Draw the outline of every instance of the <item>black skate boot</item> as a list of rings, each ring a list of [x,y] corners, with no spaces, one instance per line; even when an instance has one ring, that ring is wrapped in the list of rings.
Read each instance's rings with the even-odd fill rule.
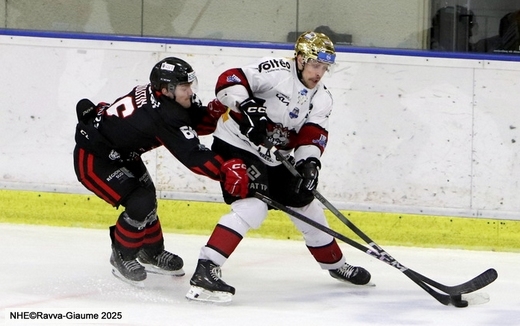
[[[122,255],[119,251],[112,247],[112,253],[110,258],[110,262],[113,267],[112,271],[113,275],[130,284],[135,285],[139,287],[143,287],[144,285],[143,281],[146,279],[147,275],[144,267],[135,259],[128,260],[124,260]]]
[[[346,262],[342,267],[333,270],[329,270],[329,274],[334,278],[344,282],[348,282],[357,285],[365,285],[369,283],[371,276],[369,272],[363,268],[350,265]]]
[[[182,258],[176,255],[165,250],[163,250],[158,254],[154,256],[145,250],[143,249],[139,251],[137,258],[141,264],[143,264],[147,272],[166,275],[181,276],[185,275],[183,268],[183,262]]]
[[[187,299],[210,302],[222,303],[231,301],[232,297],[235,293],[235,288],[225,283],[221,278],[221,271],[220,267],[209,260],[199,260],[197,266],[196,270],[190,281],[191,288],[186,295]]]

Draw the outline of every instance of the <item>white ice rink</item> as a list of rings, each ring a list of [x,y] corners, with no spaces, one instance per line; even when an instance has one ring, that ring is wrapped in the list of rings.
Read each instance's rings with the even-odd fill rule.
[[[349,286],[333,279],[315,263],[302,242],[245,238],[223,268],[223,279],[238,290],[231,304],[225,305],[206,304],[187,301],[184,296],[189,287],[189,280],[194,269],[200,247],[205,244],[207,237],[165,234],[166,248],[184,258],[186,275],[180,278],[155,275],[149,275],[144,289],[137,289],[120,281],[111,275],[111,267],[108,261],[110,253],[108,230],[98,230],[0,224],[0,246],[3,258],[0,269],[0,325],[37,325],[38,321],[10,319],[9,311],[56,313],[76,312],[83,313],[121,312],[122,319],[118,321],[80,322],[76,324],[117,325],[200,325],[204,326],[225,325],[343,325],[347,326],[368,325],[487,325],[520,325],[520,254],[455,250],[383,247],[402,264],[438,281],[449,285],[464,282],[490,267],[495,267],[500,275],[495,282],[478,292],[482,298],[489,294],[490,302],[463,308],[441,305],[399,271],[345,244],[340,243],[350,263],[362,265],[371,272],[375,287],[361,287]],[[59,325],[72,325],[74,321],[54,321],[46,324]]]

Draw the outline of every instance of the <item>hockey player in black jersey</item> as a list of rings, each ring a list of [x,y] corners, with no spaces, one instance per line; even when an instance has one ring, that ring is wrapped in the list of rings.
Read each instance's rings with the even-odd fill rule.
[[[248,177],[242,160],[233,158],[226,160],[201,144],[197,135],[212,133],[219,117],[228,109],[215,99],[204,107],[193,92],[197,82],[194,69],[186,62],[176,57],[168,57],[155,64],[151,72],[149,84],[137,86],[126,95],[118,98],[110,105],[103,103],[95,105],[88,99],[80,100],[77,105],[78,122],[75,135],[76,145],[73,155],[75,172],[79,181],[88,189],[114,207],[124,207],[114,226],[109,227],[112,249],[110,260],[115,275],[126,281],[142,286],[148,271],[179,276],[184,276],[183,261],[180,257],[165,250],[163,236],[157,211],[156,189],[144,163],[141,159],[141,154],[163,145],[183,164],[193,172],[222,182],[229,196],[246,197],[248,185]]]

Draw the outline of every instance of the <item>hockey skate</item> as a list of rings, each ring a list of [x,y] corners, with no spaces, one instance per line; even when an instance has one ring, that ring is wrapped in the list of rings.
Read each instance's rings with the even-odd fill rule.
[[[145,250],[141,249],[139,252],[137,258],[140,263],[144,265],[146,271],[151,273],[167,275],[180,276],[186,275],[183,269],[183,262],[182,258],[165,250],[154,256],[150,254]]]
[[[235,292],[235,288],[225,283],[221,278],[221,271],[220,267],[209,260],[199,260],[197,266],[196,270],[190,281],[191,288],[186,295],[186,298],[192,300],[208,302],[221,303],[230,302]]]
[[[138,287],[144,287],[144,281],[147,276],[145,269],[136,259],[128,260],[124,260],[120,252],[114,248],[112,248],[112,253],[110,258],[110,262],[113,267],[112,272],[113,275],[125,282]]]
[[[351,283],[357,285],[373,285],[369,284],[371,277],[370,273],[362,267],[353,266],[346,263],[341,267],[333,270],[329,270],[329,274],[334,278],[339,280],[339,281]]]

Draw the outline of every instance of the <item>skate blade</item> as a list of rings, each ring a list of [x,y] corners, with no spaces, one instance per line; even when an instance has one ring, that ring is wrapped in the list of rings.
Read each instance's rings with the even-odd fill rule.
[[[185,273],[183,269],[176,270],[170,271],[162,269],[150,264],[142,264],[145,268],[146,272],[155,274],[173,276],[180,277],[185,275]]]
[[[144,288],[145,286],[144,281],[136,281],[130,280],[124,277],[117,269],[113,268],[112,270],[112,274],[117,278],[126,283],[129,284],[138,288]]]
[[[332,277],[336,280],[346,285],[349,285],[356,288],[363,287],[374,287],[377,285],[371,281],[365,284],[355,284],[343,279]]]
[[[200,287],[191,286],[188,292],[185,297],[189,300],[205,302],[218,303],[228,303],[232,301],[233,294],[228,292],[216,291],[209,291]]]

